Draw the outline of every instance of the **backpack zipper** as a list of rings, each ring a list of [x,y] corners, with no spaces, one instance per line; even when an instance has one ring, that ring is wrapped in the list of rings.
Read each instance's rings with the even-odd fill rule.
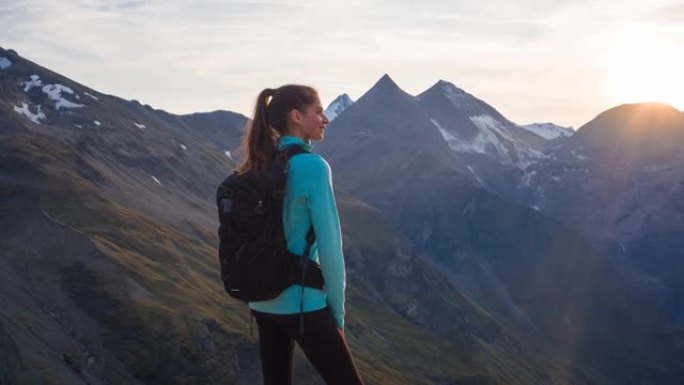
[[[239,265],[240,259],[246,246],[248,242],[246,242],[242,244],[242,245],[238,250],[236,253],[235,258],[235,265]]]
[[[247,242],[244,242],[238,250],[235,255],[235,261],[234,266],[235,266],[239,265],[240,259],[247,244]],[[242,290],[235,288],[231,288],[230,291],[233,292],[239,292]]]

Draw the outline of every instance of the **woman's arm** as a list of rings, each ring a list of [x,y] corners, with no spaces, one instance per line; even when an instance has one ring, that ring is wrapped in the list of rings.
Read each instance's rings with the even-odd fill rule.
[[[321,157],[316,155],[311,164],[308,175],[309,179],[308,200],[312,223],[315,233],[321,267],[325,283],[325,288],[327,296],[327,302],[339,327],[343,328],[345,310],[344,306],[345,298],[344,294],[346,282],[340,223],[333,191],[331,171],[327,162]]]

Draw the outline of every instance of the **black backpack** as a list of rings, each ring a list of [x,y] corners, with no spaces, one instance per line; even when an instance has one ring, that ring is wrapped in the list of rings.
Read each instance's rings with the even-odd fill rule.
[[[219,219],[219,257],[221,277],[226,291],[231,297],[244,301],[261,301],[275,298],[286,288],[294,284],[322,289],[324,284],[320,266],[309,259],[310,248],[316,237],[311,227],[307,236],[307,245],[303,256],[293,254],[287,250],[284,233],[282,211],[288,168],[288,159],[306,151],[297,146],[292,146],[285,150],[276,152],[274,159],[266,170],[246,173],[241,175],[235,172],[219,185],[217,193],[217,203]]]

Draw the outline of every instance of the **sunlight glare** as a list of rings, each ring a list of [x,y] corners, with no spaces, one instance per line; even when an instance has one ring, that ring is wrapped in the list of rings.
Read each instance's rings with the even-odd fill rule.
[[[684,50],[675,48],[674,44],[658,38],[655,34],[644,31],[639,32],[635,30],[628,33],[622,32],[617,43],[613,59],[608,68],[609,73],[604,85],[604,89],[610,101],[614,104],[645,102],[658,102],[668,104],[680,110],[684,110]]]

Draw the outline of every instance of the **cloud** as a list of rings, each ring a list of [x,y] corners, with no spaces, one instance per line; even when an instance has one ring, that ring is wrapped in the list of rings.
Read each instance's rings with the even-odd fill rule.
[[[679,2],[671,4],[665,5],[656,9],[651,13],[646,18],[656,22],[675,23],[684,23],[684,3]]]
[[[102,1],[94,2],[98,4],[97,9],[102,11],[109,12],[115,12],[123,10],[135,10],[143,8],[145,5],[145,0],[122,0],[120,1]]]
[[[357,98],[384,73],[389,72],[408,92],[419,93],[440,78],[449,80],[512,113],[511,119],[529,121],[535,104],[545,120],[555,120],[545,112],[562,110],[558,107],[549,107],[548,84],[554,84],[553,104],[598,105],[602,96],[594,85],[607,70],[604,66],[617,38],[636,23],[656,26],[656,17],[671,17],[681,10],[669,0],[582,1],[558,0],[491,0],[476,2],[469,0],[433,0],[419,8],[407,0],[354,0],[342,1],[293,0],[247,1],[204,0],[192,2],[176,0],[77,0],[69,2],[40,0],[0,1],[0,24],[9,27],[1,32],[2,43],[37,62],[96,89],[177,112],[226,108],[249,114],[255,94],[264,87],[293,82],[312,84],[320,89],[324,99],[330,100],[343,91]],[[558,123],[578,125],[579,116],[559,115]],[[564,107],[565,114],[578,113]],[[526,111],[519,119],[516,111]],[[676,35],[662,33],[666,39]],[[593,116],[596,110],[584,114]]]

